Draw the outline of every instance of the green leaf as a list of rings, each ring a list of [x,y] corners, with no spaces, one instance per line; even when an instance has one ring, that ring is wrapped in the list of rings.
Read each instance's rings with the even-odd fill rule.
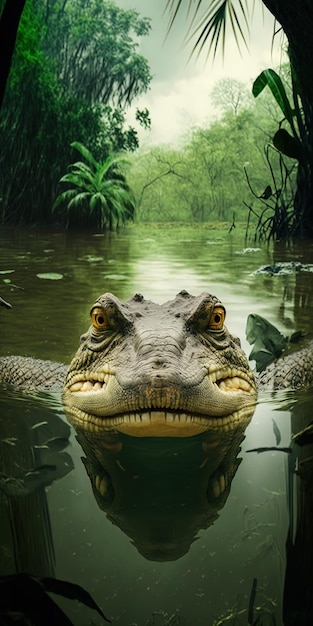
[[[275,71],[271,69],[266,69],[268,70],[263,70],[253,83],[252,92],[255,98],[261,93],[266,86],[268,86],[272,93],[278,105],[279,106],[288,122],[292,125],[293,123],[294,112],[290,105],[285,88],[280,77]]]
[[[70,145],[78,151],[83,157],[83,158],[95,167],[97,167],[97,162],[94,158],[90,151],[82,144],[79,142],[75,141],[70,144]]]
[[[298,141],[294,137],[289,134],[287,130],[280,128],[275,134],[273,140],[274,146],[282,153],[287,156],[291,158],[296,158],[294,159],[300,160],[302,155],[301,151],[301,147]]]

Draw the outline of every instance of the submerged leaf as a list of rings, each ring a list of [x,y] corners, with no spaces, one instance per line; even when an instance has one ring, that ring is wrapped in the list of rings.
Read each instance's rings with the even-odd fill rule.
[[[23,613],[23,617],[28,618],[26,622],[38,626],[45,624],[58,624],[58,626],[73,626],[72,622],[48,594],[49,593],[54,593],[67,598],[78,600],[88,607],[97,611],[105,621],[110,622],[88,592],[80,586],[66,581],[47,577],[39,578],[23,573],[16,574],[0,577],[0,612],[3,619],[8,616],[13,612]],[[1,623],[14,623],[11,621],[1,621]]]

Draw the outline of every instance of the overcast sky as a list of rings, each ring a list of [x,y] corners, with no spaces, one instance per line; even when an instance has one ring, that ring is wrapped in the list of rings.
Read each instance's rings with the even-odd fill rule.
[[[181,9],[173,29],[167,36],[168,14],[164,14],[165,0],[116,0],[117,5],[127,9],[136,9],[142,16],[151,17],[152,27],[150,36],[142,38],[139,51],[148,59],[153,77],[149,92],[135,101],[133,109],[148,107],[152,120],[152,131],[141,136],[141,143],[176,143],[194,126],[204,124],[218,114],[210,102],[210,93],[215,83],[222,78],[231,78],[252,84],[253,79],[264,69],[277,66],[281,58],[280,47],[277,43],[272,53],[271,49],[273,31],[273,19],[266,9],[260,10],[261,3],[257,3],[250,34],[249,52],[242,46],[242,57],[231,34],[227,39],[225,58],[219,53],[214,61],[207,59],[204,53],[197,59],[195,55],[190,62],[188,60],[193,44],[183,45],[188,23],[185,10]],[[184,6],[188,6],[189,2],[185,1]],[[132,115],[128,117],[132,122]]]

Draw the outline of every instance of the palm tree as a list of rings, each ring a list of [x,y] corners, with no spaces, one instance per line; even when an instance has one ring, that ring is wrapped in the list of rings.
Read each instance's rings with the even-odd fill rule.
[[[296,235],[301,236],[305,234],[313,238],[313,82],[312,78],[313,56],[313,0],[262,0],[262,4],[267,8],[281,26],[287,38],[289,55],[294,77],[294,96],[299,99],[303,111],[305,135],[303,160],[300,164],[294,203],[294,209],[298,225]],[[189,31],[188,38],[195,38],[194,50],[199,52],[203,49],[212,50],[214,55],[220,43],[224,48],[226,28],[230,25],[238,45],[242,42],[246,45],[249,22],[255,0],[167,0],[166,9],[169,13],[169,29],[172,26],[180,9],[186,6],[189,22]]]
[[[98,162],[87,148],[78,142],[74,142],[70,145],[81,154],[84,160],[76,162],[70,166],[70,171],[61,178],[59,182],[68,183],[73,187],[63,192],[56,198],[53,208],[54,211],[61,204],[65,206],[68,214],[68,224],[95,227],[101,230],[109,229],[113,230],[114,223],[117,227],[122,223],[134,218],[135,206],[134,197],[127,183],[126,178],[119,166],[128,162],[122,155],[109,155],[103,163]]]

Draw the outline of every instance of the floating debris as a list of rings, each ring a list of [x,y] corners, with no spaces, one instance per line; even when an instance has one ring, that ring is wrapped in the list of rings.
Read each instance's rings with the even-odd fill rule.
[[[261,453],[271,451],[277,451],[287,453],[292,453],[292,448],[288,447],[278,447],[273,446],[269,447],[263,447],[251,449],[250,449],[245,452],[254,452]]]
[[[48,422],[47,421],[43,421],[38,423],[37,423],[32,426],[31,429],[32,430],[34,430],[42,426],[47,425],[48,425]]]
[[[6,301],[2,298],[0,296],[0,306],[10,309],[12,308],[12,305]]]
[[[16,445],[16,441],[18,441],[19,440],[15,437],[9,437],[1,440],[2,442],[12,446],[14,446]]]
[[[244,248],[244,249],[240,251],[236,251],[235,254],[240,255],[242,255],[254,253],[261,251],[261,248],[257,248],[247,247],[249,248]]]
[[[292,274],[300,271],[313,272],[313,264],[303,264],[298,261],[293,262],[280,262],[270,265],[263,266],[254,271],[251,275],[252,276],[260,274],[271,276]]]

